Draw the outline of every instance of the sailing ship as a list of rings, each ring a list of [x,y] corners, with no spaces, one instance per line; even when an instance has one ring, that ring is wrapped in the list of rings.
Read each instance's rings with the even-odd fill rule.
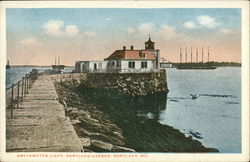
[[[200,62],[198,62],[198,48],[196,48],[196,62],[193,62],[193,58],[192,47],[191,48],[191,54],[190,52],[191,58],[191,62],[187,62],[187,48],[185,48],[185,63],[182,63],[182,50],[180,47],[180,63],[176,65],[177,69],[184,69],[199,70],[203,70],[216,69],[217,67],[212,64],[213,63],[209,61],[209,55],[210,57],[209,49],[209,45],[208,47],[208,51],[207,55],[208,53],[207,60],[208,58],[207,62],[204,63],[204,58],[203,45],[202,48],[202,61]]]
[[[6,69],[10,69],[11,67],[9,64],[9,59],[7,62]]]
[[[60,65],[60,57],[58,57],[58,62],[56,62],[57,60],[55,56],[55,65],[52,65],[52,73],[62,73],[62,72],[65,67],[65,65]]]

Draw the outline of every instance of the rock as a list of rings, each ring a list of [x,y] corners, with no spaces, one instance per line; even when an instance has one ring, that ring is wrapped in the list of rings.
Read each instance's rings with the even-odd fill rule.
[[[131,78],[130,77],[125,80],[127,81],[131,81]]]
[[[134,150],[129,148],[118,146],[113,146],[112,151],[117,152],[137,152]]]
[[[99,136],[102,134],[98,133],[93,133],[88,131],[81,127],[79,129],[78,127],[78,132],[79,132],[81,136]]]
[[[219,152],[219,150],[214,148],[206,148],[206,151],[209,152]]]
[[[83,117],[86,118],[91,118],[90,114],[88,112],[81,110],[79,110],[78,113],[78,115]]]
[[[123,139],[121,140],[125,139],[122,135],[121,133],[114,131],[113,133],[121,139]]]
[[[78,111],[78,108],[72,107],[67,107],[67,111]]]
[[[91,133],[84,129],[85,128],[79,127],[75,130],[77,130],[77,134],[83,136],[91,136]]]
[[[81,123],[81,121],[77,120],[71,120],[71,124],[74,125]]]
[[[81,116],[80,115],[79,120],[87,124],[98,126],[102,126],[101,125],[98,120],[91,118],[86,118],[86,116],[84,117],[85,116]]]
[[[88,138],[82,138],[84,137],[80,138],[81,142],[84,148],[85,147],[89,147],[90,145],[90,139]]]
[[[126,92],[129,90],[127,88],[123,88],[123,91]]]
[[[72,118],[75,119],[78,115],[78,111],[76,110],[72,111],[74,110],[70,111],[67,111],[67,115],[71,120]]]
[[[64,107],[67,107],[67,102],[66,104],[65,100],[62,100],[62,103]]]
[[[104,142],[96,140],[91,140],[91,146],[90,146],[92,151],[92,149],[95,151],[99,151],[108,152],[106,151],[111,152],[112,151],[113,145],[109,143]]]

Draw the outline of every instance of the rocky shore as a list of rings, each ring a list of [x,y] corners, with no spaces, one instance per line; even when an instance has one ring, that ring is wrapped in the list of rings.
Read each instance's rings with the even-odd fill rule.
[[[146,115],[138,115],[130,108],[136,105],[146,104],[150,105],[155,102],[159,105],[159,98],[167,94],[163,93],[140,97],[125,93],[121,93],[121,88],[112,85],[108,88],[101,85],[85,82],[81,82],[74,80],[69,81],[59,82],[55,83],[60,102],[64,105],[66,114],[70,119],[78,135],[82,142],[84,151],[87,152],[219,152],[216,149],[204,147],[199,141],[191,139],[193,137],[187,137],[178,130],[166,125],[162,125],[158,121],[153,119]],[[160,109],[160,107],[154,107],[154,109]]]

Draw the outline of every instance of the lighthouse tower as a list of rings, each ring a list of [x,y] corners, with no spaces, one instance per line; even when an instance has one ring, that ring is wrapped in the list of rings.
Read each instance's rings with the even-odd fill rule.
[[[155,42],[151,41],[151,38],[149,34],[149,39],[146,43],[145,41],[145,49],[148,50],[154,50],[155,48],[154,49]]]
[[[147,42],[145,42],[145,50],[150,51],[152,55],[156,58],[155,60],[155,64],[153,64],[157,66],[153,68],[158,69],[160,69],[160,51],[159,49],[155,49],[155,42],[152,41],[149,33],[149,38]]]

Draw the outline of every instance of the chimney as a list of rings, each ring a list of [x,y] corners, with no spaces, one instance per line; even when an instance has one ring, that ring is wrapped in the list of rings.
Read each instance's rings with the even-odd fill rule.
[[[126,50],[126,46],[123,46],[123,50]]]
[[[134,46],[131,46],[131,50],[134,50]]]

